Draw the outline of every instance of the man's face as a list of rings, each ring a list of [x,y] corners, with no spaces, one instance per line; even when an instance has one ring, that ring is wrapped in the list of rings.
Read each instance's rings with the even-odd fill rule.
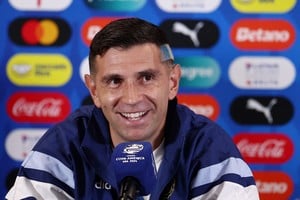
[[[103,57],[97,56],[95,61],[96,71],[95,76],[86,76],[86,82],[96,106],[102,109],[104,114],[109,122],[111,135],[114,145],[127,141],[149,141],[154,145],[161,140],[162,132],[164,127],[168,104],[168,100],[173,99],[177,94],[180,76],[180,70],[179,66],[171,67],[161,62],[160,49],[152,44],[148,43],[141,45],[137,45],[127,49],[112,48],[107,51]]]

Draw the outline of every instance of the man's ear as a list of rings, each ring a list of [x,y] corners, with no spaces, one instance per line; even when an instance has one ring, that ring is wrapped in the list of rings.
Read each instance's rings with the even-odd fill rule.
[[[96,85],[94,77],[90,76],[92,75],[86,74],[84,75],[85,83],[85,84],[88,89],[92,99],[95,105],[99,108],[101,107],[100,100],[96,89]]]
[[[179,85],[181,76],[181,69],[179,64],[177,64],[173,66],[170,73],[170,83],[169,94],[169,98],[170,100],[174,98],[177,94],[179,89]]]

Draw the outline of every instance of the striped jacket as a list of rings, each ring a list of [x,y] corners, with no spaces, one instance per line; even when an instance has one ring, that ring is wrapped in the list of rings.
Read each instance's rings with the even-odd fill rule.
[[[72,114],[64,121],[49,129],[38,142],[28,156],[23,162],[13,187],[5,197],[10,200],[23,199],[60,199],[87,199],[118,199],[118,188],[113,170],[109,163],[112,151],[112,147],[108,129],[108,124],[101,110],[93,106],[83,106]],[[183,105],[179,105],[176,101],[170,101],[165,129],[164,156],[158,172],[158,182],[150,196],[152,200],[164,199],[179,200],[191,199],[196,200],[213,199],[224,200],[255,200],[259,199],[256,185],[251,170],[245,162],[228,134],[216,124],[203,116],[197,115]]]

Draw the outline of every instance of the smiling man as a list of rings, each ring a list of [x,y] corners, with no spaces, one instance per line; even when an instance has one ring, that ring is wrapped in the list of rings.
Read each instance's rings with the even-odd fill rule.
[[[95,105],[81,107],[64,121],[49,129],[46,134],[42,137],[22,164],[15,184],[5,198],[10,199],[118,199],[119,189],[117,185],[115,173],[110,164],[113,149],[119,144],[126,142],[149,142],[152,146],[157,172],[157,183],[150,195],[138,198],[158,200],[163,199],[185,199],[254,200],[259,199],[257,190],[251,170],[241,157],[239,152],[227,133],[216,124],[203,116],[196,114],[186,107],[177,103],[176,96],[178,91],[181,74],[180,66],[176,64],[164,33],[156,26],[146,21],[135,18],[129,18],[113,21],[96,34],[91,44],[89,57],[90,73],[84,76],[86,84]]]

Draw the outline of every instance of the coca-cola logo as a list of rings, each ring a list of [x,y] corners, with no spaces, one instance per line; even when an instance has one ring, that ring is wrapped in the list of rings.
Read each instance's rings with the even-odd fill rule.
[[[240,133],[235,135],[233,139],[238,148],[245,160],[249,163],[269,163],[276,164],[283,163],[290,159],[294,151],[293,143],[286,135],[278,133],[274,133],[270,134],[264,133],[257,134],[257,133]]]
[[[259,192],[260,200],[272,200],[279,199],[277,200],[283,199],[281,200],[289,199],[294,190],[294,186],[293,182],[288,174],[285,173],[280,171],[255,171],[253,172],[257,187]]]
[[[68,98],[64,95],[60,93],[56,93],[52,92],[48,93],[42,92],[19,92],[12,95],[9,99],[7,105],[7,112],[10,117],[14,120],[18,122],[46,123],[53,123],[61,121],[69,114],[71,109],[70,104]]]

